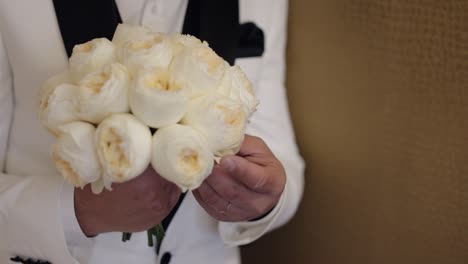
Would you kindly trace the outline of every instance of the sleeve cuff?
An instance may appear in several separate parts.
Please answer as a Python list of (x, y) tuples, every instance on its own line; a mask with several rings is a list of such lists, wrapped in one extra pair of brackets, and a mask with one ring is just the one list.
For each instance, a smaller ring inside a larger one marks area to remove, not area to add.
[(83, 247), (90, 247), (94, 243), (94, 239), (86, 236), (81, 229), (75, 214), (74, 201), (74, 187), (66, 182), (64, 181), (61, 191), (60, 196), (60, 200), (61, 218), (64, 231), (65, 235), (66, 242), (68, 247), (72, 246)]
[(277, 204), (272, 211), (270, 211), (267, 215), (260, 219), (255, 221), (235, 222), (219, 222), (218, 228), (221, 237), (225, 244), (229, 246), (239, 246), (248, 244), (256, 240), (269, 231), (273, 228), (274, 223), (280, 212), (284, 204), (284, 198), (287, 194), (287, 189), (286, 186)]

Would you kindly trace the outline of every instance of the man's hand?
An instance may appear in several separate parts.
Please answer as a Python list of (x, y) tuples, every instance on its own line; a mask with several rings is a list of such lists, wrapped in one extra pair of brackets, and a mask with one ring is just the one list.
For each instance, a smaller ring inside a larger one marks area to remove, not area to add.
[(170, 212), (177, 202), (180, 195), (180, 189), (175, 185), (167, 181), (158, 175), (150, 165), (147, 170), (141, 175), (125, 183), (112, 185), (113, 191), (105, 191), (98, 195), (92, 194), (89, 184), (83, 190), (75, 188), (75, 212), (82, 231), (88, 236), (92, 236), (101, 233), (117, 231), (120, 232), (137, 232), (146, 230), (160, 223)]
[(238, 156), (227, 156), (222, 159), (220, 165), (215, 165), (212, 173), (204, 182), (200, 187), (193, 192), (195, 197), (199, 203), (211, 216), (220, 221), (231, 222), (245, 221), (257, 218), (265, 214), (277, 204), (285, 186), (286, 178), (284, 168), (276, 158), (262, 139), (246, 135)]

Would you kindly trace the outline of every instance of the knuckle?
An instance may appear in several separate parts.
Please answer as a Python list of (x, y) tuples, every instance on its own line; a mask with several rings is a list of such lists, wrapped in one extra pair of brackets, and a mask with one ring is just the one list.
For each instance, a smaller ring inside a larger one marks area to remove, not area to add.
[(262, 147), (267, 145), (265, 141), (263, 141), (265, 140), (259, 137), (256, 136), (252, 137), (252, 139), (253, 141), (257, 147)]
[(258, 216), (259, 216), (265, 213), (267, 209), (266, 205), (258, 203), (256, 204), (254, 204), (253, 209), (254, 213)]
[(255, 138), (258, 142), (258, 143), (262, 145), (266, 145), (266, 142), (264, 141), (265, 140), (259, 137), (255, 137)]
[(272, 177), (271, 187), (273, 195), (278, 197), (281, 196), (286, 186), (287, 179), (284, 170), (282, 170), (282, 174), (278, 175), (279, 176), (273, 179)]
[(212, 205), (217, 203), (218, 202), (218, 198), (215, 194), (214, 192), (210, 192), (206, 191), (207, 192), (201, 192), (201, 194), (204, 200), (207, 204), (212, 204)]
[(262, 192), (266, 190), (271, 180), (269, 179), (271, 178), (266, 175), (262, 175), (258, 177), (258, 178), (255, 182), (255, 183), (252, 187), (253, 190), (257, 192)]
[(276, 197), (280, 197), (282, 194), (284, 190), (286, 181), (285, 180), (280, 182), (275, 182), (272, 180), (269, 187), (269, 192), (272, 196)]
[(240, 194), (237, 186), (234, 185), (232, 186), (228, 188), (226, 188), (225, 192), (224, 190), (224, 194), (228, 201), (235, 201), (239, 199)]
[(280, 197), (282, 195), (284, 188), (284, 186), (280, 186), (272, 188), (271, 194), (275, 197)]
[(250, 135), (250, 138), (254, 141), (258, 141), (262, 140), (260, 137), (256, 136)]
[(280, 183), (275, 190), (275, 196), (276, 194), (279, 198), (281, 196), (286, 188), (286, 178), (284, 178), (282, 182), (281, 181), (281, 185)]

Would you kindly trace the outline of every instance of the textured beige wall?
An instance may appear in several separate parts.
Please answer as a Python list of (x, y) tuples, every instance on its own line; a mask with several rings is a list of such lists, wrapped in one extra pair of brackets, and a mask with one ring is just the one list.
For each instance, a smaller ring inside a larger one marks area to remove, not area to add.
[(296, 217), (289, 225), (243, 249), (244, 263), (295, 263), (346, 264), (389, 263), (468, 264), (468, 0), (290, 0), (290, 37), (288, 52), (288, 89), (291, 109), (301, 151), (307, 162), (306, 191), (303, 203)]

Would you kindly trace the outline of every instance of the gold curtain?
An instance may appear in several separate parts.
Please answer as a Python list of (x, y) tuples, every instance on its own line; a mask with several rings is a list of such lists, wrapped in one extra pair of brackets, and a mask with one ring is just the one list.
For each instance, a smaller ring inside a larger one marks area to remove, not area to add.
[(297, 215), (291, 223), (243, 249), (244, 263), (391, 264), (468, 264), (468, 0), (290, 0), (288, 60), (288, 93), (292, 115), (301, 151), (307, 163), (305, 197)]

